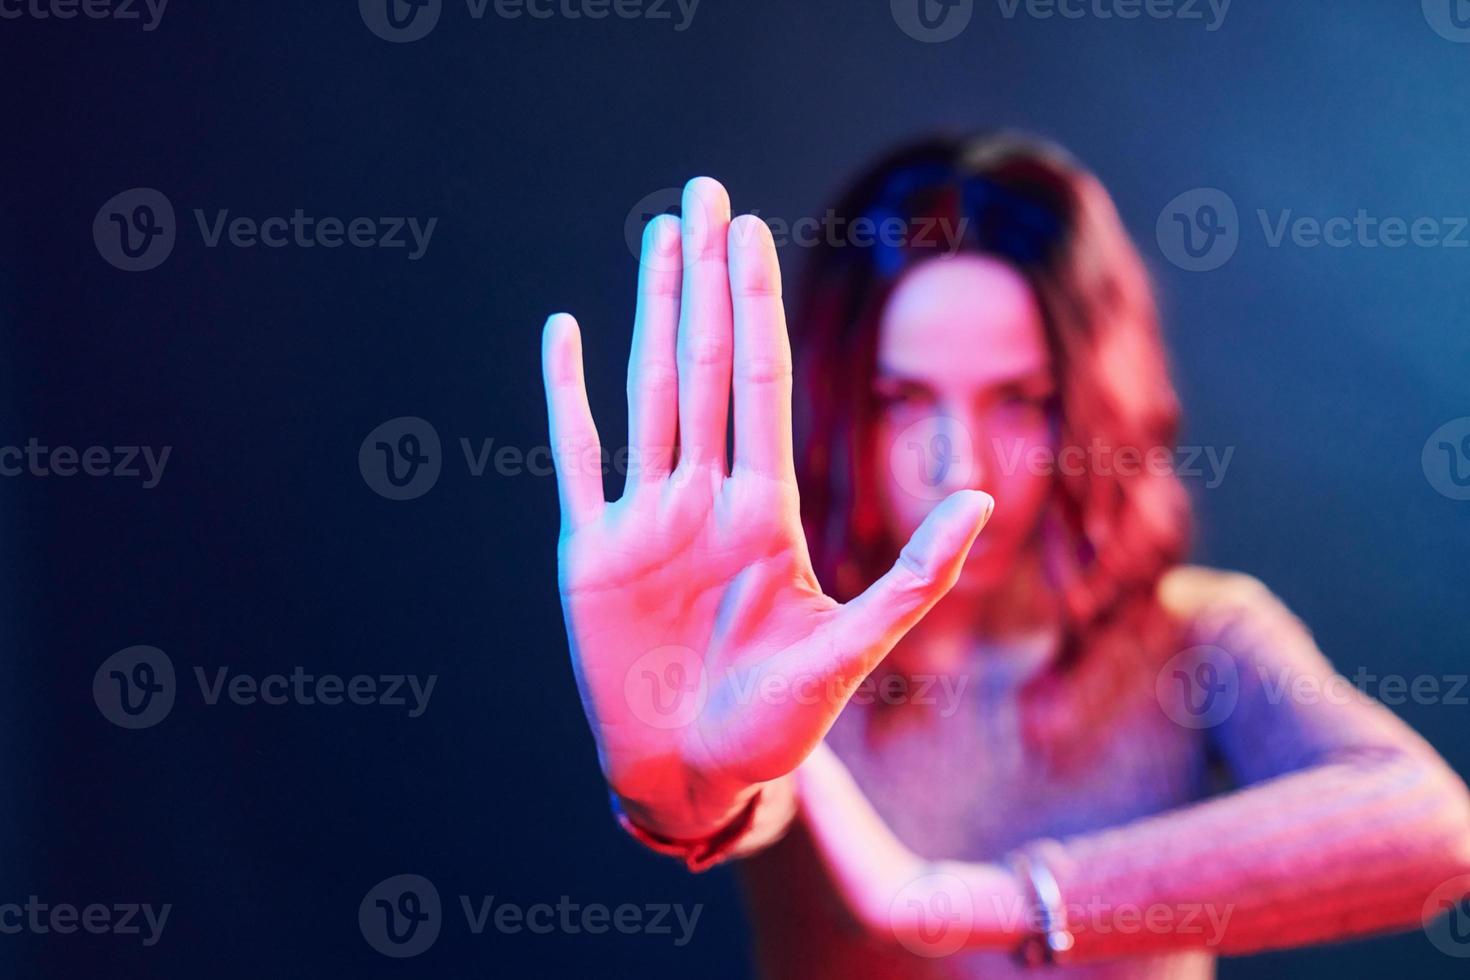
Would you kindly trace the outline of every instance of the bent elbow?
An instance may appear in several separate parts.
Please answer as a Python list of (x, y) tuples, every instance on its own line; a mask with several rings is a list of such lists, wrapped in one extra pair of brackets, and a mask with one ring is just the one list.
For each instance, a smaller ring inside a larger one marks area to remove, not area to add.
[(1470, 791), (1463, 780), (1445, 766), (1441, 777), (1444, 784), (1444, 796), (1443, 812), (1445, 843), (1446, 877), (1459, 876), (1470, 876)]
[(1439, 756), (1419, 756), (1410, 763), (1418, 769), (1413, 781), (1418, 783), (1417, 791), (1406, 793), (1403, 803), (1403, 816), (1397, 836), (1405, 854), (1414, 854), (1414, 862), (1436, 886), (1463, 876), (1470, 883), (1470, 788)]

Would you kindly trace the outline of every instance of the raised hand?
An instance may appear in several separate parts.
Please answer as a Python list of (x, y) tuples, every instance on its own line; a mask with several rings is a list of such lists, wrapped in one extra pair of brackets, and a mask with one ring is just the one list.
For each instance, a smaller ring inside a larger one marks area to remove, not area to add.
[[(608, 782), (640, 823), (672, 837), (690, 838), (711, 832), (732, 816), (759, 784), (790, 773), (822, 738), (863, 678), (950, 587), (993, 504), (986, 493), (962, 490), (941, 503), (919, 528), (892, 569), (855, 600), (842, 605), (824, 594), (812, 570), (801, 526), (793, 462), (791, 408), (792, 368), (774, 242), (764, 222), (749, 214), (731, 222), (729, 198), (719, 182), (699, 177), (685, 187), (681, 219), (662, 215), (646, 226), (628, 378), (630, 466), (624, 496), (605, 502), (599, 440), (585, 390), (578, 323), (568, 314), (553, 315), (544, 328), (543, 365), (562, 514), (559, 560), (560, 589), (578, 686)], [(727, 461), (727, 425), (733, 385), (733, 457)]]

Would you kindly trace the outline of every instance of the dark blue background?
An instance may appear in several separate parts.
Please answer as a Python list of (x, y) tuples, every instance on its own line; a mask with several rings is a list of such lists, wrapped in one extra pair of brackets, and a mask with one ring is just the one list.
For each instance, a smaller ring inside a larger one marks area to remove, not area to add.
[[(1193, 443), (1238, 447), (1223, 486), (1199, 493), (1199, 560), (1256, 573), (1297, 609), (1344, 672), (1464, 674), (1470, 505), (1437, 494), (1420, 471), (1420, 447), (1439, 424), (1468, 413), (1467, 250), (1266, 247), (1254, 212), (1432, 217), (1469, 214), (1470, 50), (1430, 31), (1418, 5), (1238, 1), (1216, 33), (1197, 22), (1007, 19), (987, 0), (958, 40), (923, 45), (900, 32), (883, 0), (790, 3), (705, 0), (685, 33), (665, 21), (472, 21), (457, 0), (425, 41), (392, 46), (367, 31), (354, 3), (173, 1), (155, 33), (112, 21), (0, 20), (0, 322), (4, 330), (2, 443), (173, 446), (163, 482), (19, 477), (0, 480), (5, 575), (0, 630), (8, 683), (0, 686), (0, 901), (174, 903), (158, 947), (112, 936), (0, 936), (0, 957), (17, 976), (744, 976), (750, 968), (738, 894), (727, 870), (695, 878), (642, 852), (614, 828), (571, 679), (554, 585), (555, 491), (548, 478), (468, 476), (458, 438), (531, 448), (545, 441), (537, 349), (544, 315), (565, 307), (583, 321), (592, 400), (608, 443), (624, 432), (623, 379), (636, 265), (623, 239), (628, 209), (645, 194), (702, 173), (725, 180), (739, 209), (789, 219), (819, 213), (837, 183), (877, 150), (939, 124), (1022, 126), (1062, 140), (1103, 178), (1156, 275)], [(423, 718), (392, 709), (206, 706), (191, 691), (193, 666), (286, 672), (298, 664), (315, 673), (438, 673), (439, 685)], [(664, 936), (467, 935), (454, 897), (463, 893), (511, 902), (705, 902), (695, 941), (679, 950)], [(248, 215), (437, 216), (440, 222), (423, 261), (393, 250), (204, 249), (189, 213), (194, 207)], [(181, 672), (181, 702), (159, 727), (131, 733), (109, 725), (91, 700), (92, 672), (113, 651), (142, 642), (167, 650)], [(386, 960), (358, 934), (356, 905), (375, 882), (403, 871), (429, 876), (449, 905), (444, 935), (417, 960)], [(1223, 965), (1224, 977), (1453, 976), (1463, 968), (1415, 935)], [(426, 497), (398, 504), (374, 495), (357, 471), (358, 443), (379, 422), (404, 414), (430, 419), (445, 442), (445, 474)], [(161, 189), (180, 211), (180, 244), (159, 270), (123, 274), (98, 257), (90, 226), (103, 201), (136, 185)], [(1241, 250), (1220, 270), (1192, 275), (1167, 263), (1154, 240), (1155, 218), (1178, 192), (1219, 186), (1241, 206)], [(1470, 769), (1465, 706), (1399, 708), (1463, 773)], [(794, 276), (803, 256), (786, 247), (782, 265)]]

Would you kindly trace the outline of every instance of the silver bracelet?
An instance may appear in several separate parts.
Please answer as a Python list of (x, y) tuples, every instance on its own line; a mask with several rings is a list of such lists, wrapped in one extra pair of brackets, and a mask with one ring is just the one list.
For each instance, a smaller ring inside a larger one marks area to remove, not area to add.
[(1035, 853), (1019, 852), (1012, 856), (1011, 863), (1018, 879), (1029, 886), (1030, 896), (1034, 903), (1038, 931), (1025, 939), (1016, 952), (1023, 965), (1036, 966), (1061, 963), (1075, 944), (1075, 937), (1068, 927), (1061, 890), (1054, 875), (1044, 861)]

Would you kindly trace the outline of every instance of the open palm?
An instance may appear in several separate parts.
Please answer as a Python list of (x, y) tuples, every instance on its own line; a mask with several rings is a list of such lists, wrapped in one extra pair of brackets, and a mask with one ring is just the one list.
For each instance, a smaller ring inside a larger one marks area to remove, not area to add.
[[(681, 219), (661, 215), (646, 228), (629, 373), (629, 470), (624, 497), (608, 504), (602, 484), (601, 449), (585, 392), (578, 325), (562, 313), (546, 323), (543, 361), (561, 504), (560, 587), (578, 688), (612, 789), (670, 834), (689, 837), (710, 830), (757, 784), (789, 774), (820, 741), (858, 685), (904, 633), (948, 590), (993, 504), (986, 494), (963, 490), (942, 503), (917, 531), (893, 569), (856, 600), (842, 605), (824, 594), (813, 573), (800, 524), (792, 445), (791, 364), (774, 243), (763, 221), (750, 215), (731, 221), (728, 197), (718, 182), (700, 177), (685, 187)], [(733, 386), (734, 452), (728, 462), (725, 444)]]

